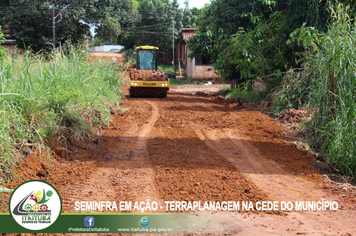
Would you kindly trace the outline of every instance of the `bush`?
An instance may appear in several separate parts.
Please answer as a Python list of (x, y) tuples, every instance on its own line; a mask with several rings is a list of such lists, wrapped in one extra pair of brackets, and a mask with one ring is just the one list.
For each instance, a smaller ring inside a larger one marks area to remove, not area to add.
[(329, 162), (331, 162), (340, 173), (355, 176), (356, 172), (356, 73), (355, 69), (356, 61), (356, 56), (354, 52), (356, 45), (356, 25), (348, 16), (347, 10), (340, 3), (336, 8), (331, 10), (334, 21), (330, 27), (327, 34), (322, 38), (322, 47), (315, 57), (315, 63), (318, 67), (319, 78), (312, 84), (311, 99), (311, 108), (318, 112), (307, 125), (308, 130), (313, 143), (313, 147), (319, 150), (327, 156)]
[(230, 93), (228, 93), (226, 97), (231, 98), (237, 99), (241, 104), (243, 102), (250, 103), (263, 100), (266, 99), (266, 98), (270, 91), (268, 90), (262, 91), (258, 91), (248, 90), (245, 88), (235, 88), (237, 89), (233, 89)]
[(349, 9), (344, 7), (341, 3), (334, 7), (330, 7), (333, 20), (329, 28), (328, 32), (319, 39), (315, 37), (315, 29), (304, 26), (296, 31), (303, 44), (307, 46), (309, 53), (304, 54), (306, 59), (301, 70), (290, 70), (284, 78), (283, 85), (281, 92), (277, 95), (273, 106), (275, 111), (279, 112), (290, 107), (299, 108), (306, 105), (316, 114), (305, 124), (305, 132), (310, 141), (310, 146), (327, 157), (327, 161), (332, 164), (339, 173), (355, 176), (356, 172), (356, 71), (355, 71), (356, 59), (355, 51), (356, 45), (356, 27), (355, 22), (350, 19), (347, 13)]
[(179, 69), (178, 65), (175, 65), (174, 70), (173, 72), (173, 66), (168, 64), (166, 65), (162, 64), (157, 66), (159, 67), (156, 69), (165, 71), (166, 70), (168, 74), (172, 74), (173, 73)]
[(170, 85), (175, 86), (183, 85), (182, 84), (182, 82), (177, 79), (175, 79), (171, 78), (170, 81)]
[[(24, 55), (8, 55), (0, 63), (0, 135), (1, 157), (0, 164), (5, 170), (15, 154), (13, 150), (15, 145), (21, 146), (23, 143), (32, 142), (42, 143), (63, 128), (71, 129), (74, 136), (79, 139), (91, 132), (91, 127), (96, 124), (109, 124), (110, 107), (118, 107), (123, 94), (121, 90), (122, 76), (113, 64), (107, 64), (102, 61), (87, 62), (82, 49), (70, 48), (66, 56), (60, 54), (50, 55), (51, 59), (47, 60), (41, 55), (35, 55), (28, 53)], [(0, 172), (0, 179), (7, 179)]]

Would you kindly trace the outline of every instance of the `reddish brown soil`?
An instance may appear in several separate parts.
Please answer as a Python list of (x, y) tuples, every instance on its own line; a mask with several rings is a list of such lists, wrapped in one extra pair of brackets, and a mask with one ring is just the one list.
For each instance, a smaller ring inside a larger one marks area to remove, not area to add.
[[(314, 156), (287, 141), (285, 128), (269, 117), (259, 112), (246, 110), (246, 105), (239, 106), (230, 104), (219, 98), (215, 99), (210, 96), (198, 96), (170, 91), (166, 99), (139, 99), (125, 98), (123, 111), (116, 111), (108, 128), (101, 130), (87, 143), (67, 141), (66, 148), (62, 142), (61, 147), (50, 153), (49, 160), (43, 157), (40, 161), (38, 153), (32, 153), (30, 157), (21, 162), (16, 172), (21, 179), (14, 180), (8, 187), (14, 187), (23, 181), (31, 179), (42, 179), (52, 184), (59, 190), (63, 203), (63, 212), (75, 212), (74, 201), (137, 201), (154, 200), (163, 205), (163, 201), (169, 200), (204, 201), (317, 201), (326, 200), (338, 202), (340, 208), (336, 211), (314, 212), (273, 212), (256, 214), (219, 212), (212, 215), (214, 221), (207, 224), (213, 235), (219, 234), (224, 235), (348, 235), (356, 234), (356, 227), (354, 223), (356, 216), (356, 191), (351, 186), (337, 185), (318, 172), (311, 164), (316, 161)], [(2, 207), (6, 209), (6, 202), (2, 202)], [(211, 211), (199, 213), (211, 215)]]

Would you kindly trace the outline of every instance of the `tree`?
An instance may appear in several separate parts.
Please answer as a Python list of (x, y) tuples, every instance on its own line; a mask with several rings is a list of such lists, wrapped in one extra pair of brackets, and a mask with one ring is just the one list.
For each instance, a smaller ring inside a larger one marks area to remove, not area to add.
[(161, 52), (163, 52), (166, 56), (170, 58), (173, 44), (172, 43), (172, 36), (173, 26), (172, 21), (174, 21), (174, 45), (175, 45), (180, 36), (181, 29), (184, 28), (195, 27), (197, 22), (200, 10), (196, 8), (191, 9), (185, 8), (184, 9), (180, 8), (176, 0), (172, 1), (166, 0), (138, 0), (138, 11), (140, 15), (140, 22), (135, 23), (133, 27), (125, 28), (121, 29), (128, 35), (127, 39), (122, 41), (126, 48), (133, 48), (134, 46), (145, 45), (151, 45), (159, 47)]
[(109, 15), (103, 20), (103, 21), (100, 26), (100, 27), (97, 31), (97, 37), (101, 38), (103, 41), (108, 42), (113, 45), (114, 44), (116, 44), (121, 34), (121, 26), (119, 22), (116, 18), (114, 18)]
[[(90, 25), (98, 25), (97, 31), (105, 38), (120, 38), (120, 27), (128, 27), (138, 20), (138, 15), (136, 6), (132, 0), (122, 0), (118, 1), (104, 0), (55, 0), (51, 1), (47, 0), (9, 0), (0, 2), (0, 16), (1, 22), (9, 23), (10, 34), (18, 41), (20, 47), (31, 47), (33, 50), (38, 51), (49, 46), (52, 41), (52, 18), (53, 20), (52, 10), (54, 5), (56, 16), (65, 6), (69, 6), (57, 17), (62, 20), (56, 24), (56, 41), (65, 41), (69, 39), (74, 43), (81, 41), (90, 35)], [(109, 26), (115, 26), (115, 32), (113, 33), (106, 28)]]
[(313, 26), (322, 29), (326, 28), (325, 22), (327, 21), (327, 10), (328, 0), (308, 0), (278, 0), (274, 1), (266, 0), (241, 1), (225, 0), (215, 0), (208, 6), (203, 8), (197, 28), (197, 35), (187, 42), (191, 50), (191, 57), (204, 56), (209, 56), (213, 62), (214, 67), (222, 77), (224, 77), (227, 81), (232, 79), (241, 81), (241, 83), (251, 78), (273, 74), (278, 74), (295, 65), (295, 53), (304, 49), (296, 44), (287, 44), (290, 34), (297, 28), (302, 26), (305, 21), (308, 26)]
[[(138, 11), (140, 15), (140, 21), (134, 24), (132, 27), (124, 28), (123, 29), (128, 36), (126, 40), (123, 40), (123, 42), (126, 47), (132, 47), (142, 45), (149, 45), (158, 46), (161, 51), (167, 51), (172, 49), (172, 20), (178, 17), (176, 13), (178, 8), (178, 4), (176, 0), (171, 3), (169, 0), (138, 0)], [(177, 29), (177, 23), (174, 28)], [(175, 37), (178, 37), (176, 32)]]
[(218, 66), (217, 62), (220, 52), (224, 51), (231, 43), (233, 35), (237, 32), (240, 27), (248, 28), (252, 27), (252, 23), (248, 17), (243, 15), (242, 13), (251, 12), (253, 2), (245, 0), (238, 1), (230, 0), (215, 0), (209, 5), (204, 7), (201, 12), (196, 30), (196, 35), (186, 42), (191, 52), (189, 56), (192, 57), (209, 57), (213, 63), (219, 74), (226, 78), (240, 77), (240, 72), (235, 69), (235, 65), (224, 62), (224, 68)]

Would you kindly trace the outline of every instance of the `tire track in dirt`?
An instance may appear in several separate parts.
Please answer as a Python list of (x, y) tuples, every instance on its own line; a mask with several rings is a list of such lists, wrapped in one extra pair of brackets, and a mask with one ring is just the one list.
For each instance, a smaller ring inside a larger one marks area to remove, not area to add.
[[(161, 202), (155, 190), (153, 178), (153, 170), (150, 164), (146, 144), (148, 138), (159, 116), (159, 112), (157, 107), (153, 102), (145, 101), (148, 106), (145, 111), (152, 109), (148, 121), (141, 120), (118, 137), (114, 135), (104, 133), (102, 142), (98, 151), (101, 156), (96, 160), (98, 169), (92, 173), (89, 179), (82, 180), (76, 184), (67, 187), (62, 197), (66, 212), (70, 211), (74, 211), (74, 202), (78, 200), (85, 201), (148, 201), (146, 200)], [(132, 100), (130, 106), (134, 107), (143, 106), (142, 102)], [(139, 182), (137, 179), (143, 179)]]
[(161, 113), (148, 142), (148, 147), (152, 164), (155, 170), (155, 178), (157, 189), (162, 197), (167, 201), (174, 201), (181, 200), (190, 201), (194, 200), (198, 201), (213, 200), (211, 201), (233, 200), (258, 201), (262, 199), (266, 199), (266, 195), (261, 192), (251, 181), (247, 181), (236, 168), (229, 163), (207, 147), (206, 143), (198, 138), (194, 131), (194, 127), (198, 126), (200, 121), (196, 121), (196, 114), (200, 114), (205, 115), (205, 108), (198, 103), (202, 103), (206, 100), (191, 96), (183, 96), (179, 94), (171, 94), (169, 98), (160, 101), (156, 103)]
[[(137, 136), (138, 140), (136, 143), (136, 148), (134, 148), (133, 154), (137, 160), (139, 160), (143, 158), (141, 157), (146, 157), (148, 154), (146, 146), (146, 143), (148, 139), (148, 137), (151, 131), (159, 117), (159, 114), (157, 106), (153, 103), (149, 101), (145, 101), (152, 107), (152, 114), (147, 124), (143, 126), (141, 130), (134, 136)], [(145, 163), (141, 160), (140, 162), (145, 165), (149, 163)], [(133, 135), (130, 132), (129, 135)]]
[[(92, 140), (70, 149), (71, 153), (67, 160), (52, 163), (61, 175), (51, 176), (50, 183), (55, 182), (63, 201), (63, 212), (74, 212), (74, 201), (137, 201), (156, 200), (162, 207), (161, 199), (169, 201), (250, 201), (287, 200), (282, 198), (301, 200), (311, 197), (331, 196), (340, 203), (340, 209), (336, 211), (291, 211), (275, 214), (250, 212), (246, 213), (236, 212), (197, 212), (201, 218), (187, 222), (187, 225), (196, 225), (196, 231), (187, 235), (341, 235), (353, 235), (356, 231), (354, 221), (356, 214), (354, 193), (330, 187), (309, 163), (314, 160), (312, 156), (283, 139), (283, 127), (279, 126), (270, 118), (256, 111), (247, 111), (235, 106), (226, 106), (224, 101), (207, 97), (198, 97), (185, 94), (170, 93), (166, 99), (126, 99), (124, 107), (132, 108), (115, 111), (110, 127), (100, 129)], [(26, 178), (34, 179), (39, 170), (33, 165), (24, 165), (21, 169), (33, 173)], [(27, 158), (24, 162), (40, 164), (36, 158), (31, 159)], [(288, 185), (295, 186), (302, 188), (295, 191)], [(65, 175), (63, 180), (57, 180)]]
[[(195, 127), (194, 131), (199, 138), (211, 149), (234, 165), (243, 175), (254, 183), (273, 200), (284, 201), (304, 201), (320, 200), (327, 197), (328, 194), (319, 189), (315, 184), (284, 171), (278, 163), (263, 156), (258, 149), (253, 146), (246, 137), (242, 136), (238, 129), (225, 128), (217, 129), (212, 129), (208, 127), (204, 129), (199, 129), (199, 127)], [(201, 106), (204, 110), (212, 112), (219, 112), (220, 108), (216, 109), (216, 106), (212, 104), (208, 105), (205, 104)], [(332, 196), (329, 196), (329, 200), (333, 200)]]
[(195, 131), (198, 137), (206, 142), (209, 147), (234, 165), (237, 169), (258, 186), (273, 200), (280, 201), (318, 201), (324, 198), (327, 200), (333, 200), (331, 197), (327, 199), (327, 193), (317, 190), (315, 185), (304, 180), (284, 172), (280, 166), (272, 160), (268, 160), (261, 155), (259, 151), (241, 137), (236, 130), (224, 129), (226, 130), (197, 130)]
[[(257, 118), (250, 118), (251, 113), (247, 112), (236, 112), (241, 120), (235, 125), (233, 121), (224, 123), (228, 119), (221, 119), (218, 123), (216, 118), (200, 123), (191, 122), (190, 126), (194, 129), (195, 135), (209, 147), (217, 156), (230, 162), (247, 180), (251, 180), (262, 192), (267, 194), (270, 199), (265, 198), (262, 200), (295, 201), (308, 201), (335, 200), (340, 201), (339, 197), (329, 191), (324, 191), (320, 182), (320, 176), (314, 179), (314, 182), (310, 182), (310, 176), (315, 176), (308, 166), (305, 168), (308, 178), (301, 172), (301, 162), (294, 163), (299, 166), (293, 172), (289, 172), (292, 168), (285, 168), (284, 164), (285, 156), (280, 158), (282, 165), (274, 161), (270, 155), (262, 155), (260, 145), (265, 148), (269, 142), (274, 145), (274, 132), (272, 139), (267, 141), (256, 141), (256, 136), (246, 137), (247, 132), (241, 132), (240, 127), (253, 130), (246, 118), (253, 120)], [(303, 212), (293, 211), (288, 211), (281, 215), (259, 214), (259, 217), (253, 215), (236, 213), (236, 216), (223, 212), (218, 212), (213, 218), (213, 222), (220, 226), (224, 232), (233, 235), (338, 235), (350, 235), (356, 230), (352, 220), (355, 215), (355, 211), (342, 210), (334, 211), (328, 211), (324, 212), (316, 211), (307, 211)], [(204, 111), (213, 112), (216, 117), (224, 118), (225, 114), (230, 120), (231, 118), (224, 109), (218, 107), (214, 104), (208, 105), (200, 101), (201, 105), (197, 109)], [(307, 155), (297, 149), (293, 149), (295, 155)], [(291, 155), (289, 166), (293, 164), (295, 156)], [(280, 152), (276, 154), (285, 155), (285, 152)], [(205, 125), (206, 123), (214, 124), (214, 126)], [(274, 150), (276, 146), (272, 146), (270, 150)], [(269, 138), (264, 133), (261, 136)], [(255, 128), (263, 130), (263, 128), (257, 127)], [(289, 146), (288, 151), (292, 150)], [(283, 148), (284, 142), (282, 146), (278, 146)], [(277, 155), (276, 159), (280, 159)]]
[(152, 107), (152, 112), (151, 116), (146, 125), (144, 125), (140, 131), (134, 136), (137, 136), (136, 146), (133, 150), (133, 155), (136, 161), (140, 164), (140, 168), (141, 168), (144, 174), (142, 175), (146, 176), (145, 181), (147, 185), (142, 190), (142, 196), (146, 196), (145, 200), (150, 201), (154, 201), (158, 202), (162, 207), (163, 203), (161, 199), (158, 195), (154, 185), (154, 169), (153, 169), (149, 159), (149, 155), (146, 144), (150, 134), (153, 128), (159, 117), (159, 111), (157, 107), (153, 102), (149, 101), (144, 101)]

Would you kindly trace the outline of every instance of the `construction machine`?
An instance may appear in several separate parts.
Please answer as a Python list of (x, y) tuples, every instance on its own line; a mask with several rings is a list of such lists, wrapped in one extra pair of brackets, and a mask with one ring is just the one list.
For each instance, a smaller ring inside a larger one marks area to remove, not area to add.
[(167, 91), (169, 90), (170, 82), (166, 71), (157, 71), (158, 55), (159, 51), (158, 47), (152, 46), (140, 46), (135, 49), (137, 55), (136, 64), (136, 68), (132, 68), (130, 71), (129, 88), (130, 93), (130, 97), (160, 97), (162, 98), (167, 96)]

